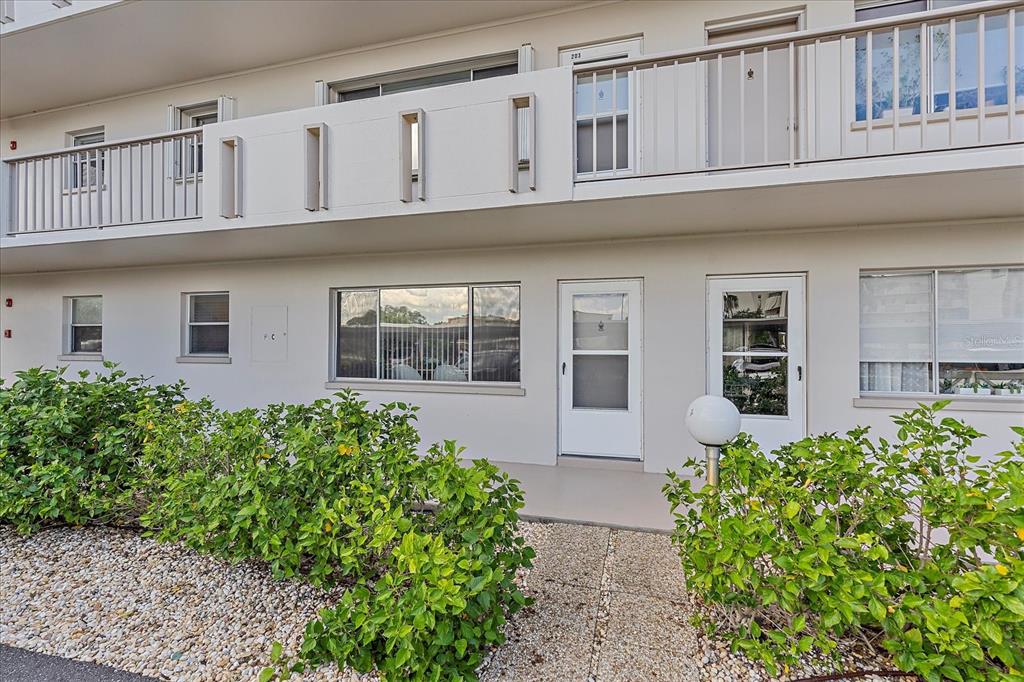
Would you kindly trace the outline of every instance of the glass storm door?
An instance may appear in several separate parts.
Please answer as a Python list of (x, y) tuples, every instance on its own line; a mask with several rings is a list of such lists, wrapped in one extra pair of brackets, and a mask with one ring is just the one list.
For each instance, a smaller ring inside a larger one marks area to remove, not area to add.
[(749, 433), (766, 452), (805, 436), (805, 353), (804, 276), (769, 276), (761, 277), (714, 278), (708, 280), (708, 393), (727, 397), (740, 410), (742, 431)]
[(642, 283), (639, 279), (613, 281), (567, 282), (560, 285), (559, 363), (560, 415), (560, 454), (598, 456), (640, 459), (642, 439)]

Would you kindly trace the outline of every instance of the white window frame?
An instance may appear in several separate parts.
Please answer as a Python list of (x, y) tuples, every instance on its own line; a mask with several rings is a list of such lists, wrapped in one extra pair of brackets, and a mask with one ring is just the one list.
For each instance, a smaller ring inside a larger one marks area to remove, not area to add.
[[(98, 180), (103, 177), (105, 169), (105, 162), (103, 150), (96, 150), (87, 153), (85, 158), (68, 156), (64, 176), (64, 190), (88, 190), (96, 188)], [(69, 148), (105, 143), (105, 126), (96, 126), (95, 127), (68, 132), (65, 136), (67, 148)], [(99, 172), (94, 171), (99, 163)], [(84, 176), (85, 182), (81, 182)]]
[[(330, 293), (330, 318), (329, 378), (328, 385), (347, 384), (397, 385), (405, 387), (422, 387), (426, 391), (430, 386), (441, 387), (492, 387), (500, 390), (509, 389), (517, 392), (521, 389), (523, 378), (522, 372), (524, 352), (522, 340), (522, 313), (523, 287), (520, 281), (499, 281), (492, 282), (456, 283), (420, 285), (354, 286), (331, 288)], [(382, 367), (380, 331), (381, 292), (391, 290), (414, 289), (436, 289), (441, 288), (466, 288), (468, 300), (467, 331), (467, 344), (469, 351), (466, 381), (415, 380), (387, 379), (381, 377)], [(474, 290), (493, 287), (516, 287), (519, 292), (519, 358), (520, 372), (519, 381), (489, 381), (473, 380), (473, 360)], [(338, 309), (339, 297), (344, 292), (377, 292), (376, 343), (376, 378), (338, 376)]]
[[(178, 362), (197, 361), (208, 359), (213, 361), (226, 359), (230, 359), (231, 341), (231, 330), (230, 319), (231, 299), (229, 291), (224, 290), (220, 291), (207, 291), (187, 292), (182, 294), (181, 354)], [(224, 352), (196, 353), (191, 352), (192, 329), (199, 326), (219, 326), (226, 327), (228, 332), (228, 341), (227, 348)], [(193, 322), (191, 319), (192, 301), (194, 297), (221, 295), (228, 297), (228, 315), (227, 320), (220, 322)]]
[[(175, 146), (179, 148), (172, 154), (174, 166), (174, 178), (179, 181), (189, 178), (201, 179), (203, 175), (203, 139), (194, 145), (191, 139), (177, 141)], [(210, 124), (220, 122), (221, 108), (218, 99), (206, 102), (190, 105), (183, 107), (174, 107), (173, 112), (176, 119), (173, 123), (175, 130), (185, 130)], [(185, 171), (183, 177), (180, 159), (182, 155), (180, 149), (180, 144), (185, 144)], [(196, 158), (200, 161), (198, 172), (193, 172), (193, 165)], [(212, 121), (201, 121), (211, 116), (216, 118)]]
[[(63, 301), (63, 307), (62, 358), (66, 359), (87, 360), (102, 360), (103, 344), (103, 297), (99, 294), (81, 294), (83, 295), (64, 296)], [(100, 324), (93, 324), (75, 323), (73, 316), (73, 305), (75, 300), (92, 298), (99, 299), (100, 303)], [(75, 327), (100, 327), (100, 351), (79, 351), (74, 349), (74, 331)]]
[[(938, 318), (939, 306), (938, 277), (940, 273), (950, 273), (981, 270), (1022, 269), (1024, 264), (957, 266), (952, 267), (863, 270), (858, 273), (858, 286), (863, 277), (893, 275), (914, 275), (929, 274), (931, 278), (931, 358), (929, 362), (931, 371), (931, 392), (899, 391), (866, 391), (861, 389), (858, 382), (858, 395), (862, 398), (918, 398), (925, 397), (937, 399), (958, 398), (972, 399), (976, 397), (1003, 400), (1019, 400), (1024, 398), (1024, 393), (1007, 395), (986, 394), (979, 396), (955, 393), (941, 393), (941, 385), (938, 334), (939, 323)], [(858, 312), (858, 340), (862, 330)], [(858, 376), (861, 362), (858, 342)]]

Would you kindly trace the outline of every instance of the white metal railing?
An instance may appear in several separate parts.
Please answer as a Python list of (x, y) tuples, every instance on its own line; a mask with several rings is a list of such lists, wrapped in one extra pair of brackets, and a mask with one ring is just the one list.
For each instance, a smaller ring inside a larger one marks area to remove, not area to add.
[(201, 127), (171, 133), (75, 147), (18, 157), (5, 160), (9, 182), (9, 234), (142, 223), (199, 217), (202, 212), (203, 137)]
[(575, 172), (577, 181), (798, 165), (814, 162), (1021, 143), (1024, 137), (1024, 4), (1020, 0), (996, 0), (863, 22), (825, 29), (788, 33), (663, 54), (574, 66)]

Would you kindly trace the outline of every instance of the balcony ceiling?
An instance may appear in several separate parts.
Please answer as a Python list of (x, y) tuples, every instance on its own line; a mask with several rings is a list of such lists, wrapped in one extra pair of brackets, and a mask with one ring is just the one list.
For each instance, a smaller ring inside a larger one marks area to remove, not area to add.
[(0, 41), (0, 119), (288, 61), (472, 25), (491, 22), (582, 4), (580, 0), (353, 0), (349, 1), (301, 0), (262, 2), (247, 0), (127, 0), (62, 20), (6, 32)]

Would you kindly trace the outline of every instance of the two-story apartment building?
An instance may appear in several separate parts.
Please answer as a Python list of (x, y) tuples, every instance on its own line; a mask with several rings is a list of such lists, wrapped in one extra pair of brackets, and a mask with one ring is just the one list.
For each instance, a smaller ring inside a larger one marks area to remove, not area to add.
[(180, 379), (227, 407), (311, 400), (351, 386), (372, 400), (419, 403), (424, 440), (458, 439), (472, 455), (520, 465), (610, 467), (613, 476), (670, 469), (697, 450), (681, 419), (688, 402), (704, 393), (725, 395), (741, 409), (744, 429), (769, 448), (814, 433), (867, 425), (887, 434), (890, 414), (939, 397), (986, 434), (989, 453), (1005, 447), (1024, 410), (1024, 4), (1018, 0), (814, 0), (306, 2), (3, 1), (0, 31), (1, 375), (38, 365), (93, 369), (104, 359), (164, 382)]

